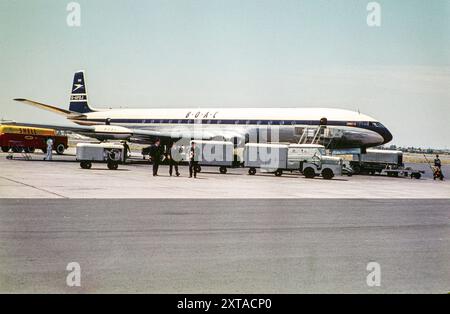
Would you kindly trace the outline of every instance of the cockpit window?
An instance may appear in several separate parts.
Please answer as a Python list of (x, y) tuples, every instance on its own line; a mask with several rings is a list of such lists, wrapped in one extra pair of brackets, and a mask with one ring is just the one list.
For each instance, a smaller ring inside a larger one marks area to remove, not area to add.
[(370, 122), (369, 124), (370, 126), (382, 128), (383, 126), (381, 123), (377, 122)]

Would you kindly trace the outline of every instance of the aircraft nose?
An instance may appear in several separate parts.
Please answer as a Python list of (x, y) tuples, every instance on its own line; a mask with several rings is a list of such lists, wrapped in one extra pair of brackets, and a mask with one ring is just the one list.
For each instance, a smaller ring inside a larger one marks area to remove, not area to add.
[(393, 136), (390, 131), (386, 128), (385, 127), (381, 133), (382, 136), (384, 140), (383, 144), (389, 143), (393, 138)]

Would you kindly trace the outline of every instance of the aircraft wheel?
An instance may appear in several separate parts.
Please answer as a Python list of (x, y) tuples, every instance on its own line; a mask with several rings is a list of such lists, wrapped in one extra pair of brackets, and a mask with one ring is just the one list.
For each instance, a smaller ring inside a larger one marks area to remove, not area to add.
[(255, 168), (251, 168), (248, 170), (248, 174), (251, 175), (255, 175), (256, 173), (256, 169)]
[(315, 172), (313, 168), (310, 167), (306, 168), (303, 172), (304, 176), (309, 179), (311, 179), (315, 177)]
[(62, 144), (58, 144), (56, 148), (56, 153), (59, 155), (63, 155), (65, 150), (65, 146)]
[(10, 147), (6, 146), (2, 146), (1, 148), (2, 152), (7, 153), (8, 151), (9, 153)]
[(283, 172), (283, 171), (279, 169), (277, 170), (276, 170), (274, 174), (276, 174), (274, 175), (278, 177), (282, 176)]
[(223, 166), (219, 168), (220, 173), (222, 174), (226, 174), (227, 172), (227, 168)]

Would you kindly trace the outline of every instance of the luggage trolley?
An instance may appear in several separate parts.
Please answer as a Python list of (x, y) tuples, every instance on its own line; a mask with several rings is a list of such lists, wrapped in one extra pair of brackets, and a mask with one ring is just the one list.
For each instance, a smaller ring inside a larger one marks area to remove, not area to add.
[(80, 161), (80, 167), (84, 169), (89, 169), (92, 167), (92, 163), (106, 163), (109, 170), (118, 170), (118, 165), (122, 163), (123, 159), (124, 150), (124, 146), (119, 144), (107, 143), (94, 144), (84, 143), (79, 143), (76, 148), (77, 152), (77, 161)]

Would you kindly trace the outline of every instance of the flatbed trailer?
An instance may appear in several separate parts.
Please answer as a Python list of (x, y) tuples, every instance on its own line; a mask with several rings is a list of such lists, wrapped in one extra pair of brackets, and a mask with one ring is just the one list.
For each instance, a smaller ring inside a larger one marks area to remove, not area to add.
[(416, 170), (409, 167), (405, 168), (397, 169), (385, 169), (381, 172), (386, 174), (387, 176), (392, 177), (410, 177), (416, 179), (420, 179), (425, 172), (426, 171), (420, 170)]

